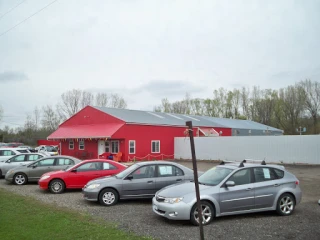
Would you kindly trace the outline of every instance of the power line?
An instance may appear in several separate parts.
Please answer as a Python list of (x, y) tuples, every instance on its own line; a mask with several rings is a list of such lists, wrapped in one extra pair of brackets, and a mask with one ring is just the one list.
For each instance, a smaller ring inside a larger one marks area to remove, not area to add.
[(24, 2), (27, 0), (24, 0), (18, 4), (6, 12), (2, 15), (1, 14), (0, 19), (4, 17), (6, 15), (12, 11)]
[(17, 27), (21, 24), (23, 23), (37, 14), (57, 1), (59, 0), (55, 0), (53, 1), (33, 14), (23, 20), (17, 24), (10, 28), (4, 32), (0, 34), (0, 38), (1, 37), (10, 31)]

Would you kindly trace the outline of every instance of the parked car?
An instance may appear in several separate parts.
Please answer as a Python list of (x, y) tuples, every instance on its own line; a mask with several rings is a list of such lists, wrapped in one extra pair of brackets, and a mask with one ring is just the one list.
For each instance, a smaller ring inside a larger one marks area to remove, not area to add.
[[(11, 182), (20, 185), (26, 184), (28, 182), (35, 182), (39, 180), (42, 175), (48, 172), (62, 170), (81, 162), (81, 160), (73, 157), (60, 155), (62, 156), (46, 156), (36, 161), (23, 166), (19, 166), (10, 170), (6, 173), (5, 178), (8, 182)], [(36, 154), (41, 154), (40, 152)]]
[(41, 148), (37, 151), (43, 153), (44, 153), (50, 156), (58, 155), (58, 151), (57, 147), (53, 146), (46, 146)]
[(21, 165), (26, 165), (35, 161), (46, 156), (46, 155), (39, 153), (25, 153), (23, 154), (19, 154), (14, 156), (10, 156), (10, 158), (4, 162), (0, 162), (0, 177), (5, 176), (7, 172), (11, 169)]
[(38, 182), (40, 189), (47, 190), (53, 193), (62, 193), (66, 189), (79, 189), (83, 188), (85, 184), (89, 181), (96, 178), (113, 175), (118, 173), (122, 171), (128, 167), (123, 164), (109, 160), (103, 159), (93, 159), (91, 160), (85, 160), (74, 166), (62, 171), (49, 172), (43, 175)]
[[(210, 169), (198, 178), (199, 184), (203, 224), (208, 224), (216, 217), (238, 214), (275, 210), (281, 215), (290, 215), (294, 210), (296, 204), (300, 203), (302, 195), (299, 185), (299, 180), (292, 174), (285, 170), (284, 166), (272, 165), (266, 165), (264, 160), (261, 165), (257, 164), (249, 164), (244, 161), (239, 164), (226, 164), (223, 162), (219, 165)], [(167, 187), (158, 191), (153, 199), (153, 212), (168, 219), (181, 220), (190, 220), (194, 225), (199, 225), (199, 218), (194, 183), (186, 183)]]
[(21, 148), (15, 148), (3, 147), (5, 148), (0, 148), (0, 162), (3, 162), (7, 160), (13, 156), (18, 154), (25, 153), (29, 153), (31, 152), (27, 149)]
[(32, 152), (36, 152), (34, 148), (30, 146), (24, 145), (18, 147), (21, 148), (27, 149), (31, 152), (34, 153)]
[(116, 204), (119, 199), (148, 198), (152, 198), (159, 189), (175, 183), (189, 181), (194, 179), (193, 170), (177, 163), (166, 161), (152, 161), (150, 162), (141, 162), (134, 164), (122, 172), (114, 176), (96, 179), (87, 183), (82, 191), (84, 198), (89, 201), (98, 201), (101, 205), (108, 206)]

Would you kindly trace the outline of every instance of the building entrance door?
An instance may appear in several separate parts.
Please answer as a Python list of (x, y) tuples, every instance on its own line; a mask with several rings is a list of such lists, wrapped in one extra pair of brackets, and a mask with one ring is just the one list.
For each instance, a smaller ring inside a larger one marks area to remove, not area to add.
[(105, 152), (105, 141), (103, 140), (99, 140), (98, 143), (98, 155), (100, 155)]

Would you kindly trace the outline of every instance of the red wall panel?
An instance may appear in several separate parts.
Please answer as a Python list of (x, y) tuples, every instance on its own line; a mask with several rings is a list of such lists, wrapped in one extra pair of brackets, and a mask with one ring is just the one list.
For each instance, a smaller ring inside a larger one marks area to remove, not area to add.
[(90, 106), (88, 106), (83, 109), (67, 120), (63, 123), (62, 122), (61, 126), (83, 125), (101, 124), (112, 123), (124, 123), (124, 121), (118, 119), (101, 111), (94, 108)]

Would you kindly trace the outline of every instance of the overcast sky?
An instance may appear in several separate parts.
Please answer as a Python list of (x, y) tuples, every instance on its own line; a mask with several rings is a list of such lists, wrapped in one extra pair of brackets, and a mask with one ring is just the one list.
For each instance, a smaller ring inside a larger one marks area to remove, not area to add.
[[(103, 0), (59, 0), (10, 31), (0, 37), (0, 103), (4, 110), (4, 117), (0, 127), (5, 125), (18, 126), (24, 122), (26, 114), (35, 108), (48, 104), (55, 105), (63, 92), (76, 88), (95, 92), (102, 91), (121, 94), (127, 100), (129, 109), (153, 110), (154, 106), (160, 104), (162, 98), (166, 97), (171, 101), (182, 100), (187, 91), (193, 97), (210, 97), (213, 90), (222, 87), (229, 89), (258, 85), (262, 88), (278, 89), (308, 78), (315, 81), (320, 81), (320, 1), (316, 0), (274, 0), (262, 1), (254, 0), (234, 1), (158, 0)], [(47, 5), (54, 0), (0, 0), (0, 35)], [(13, 11), (7, 12), (21, 2)]]

